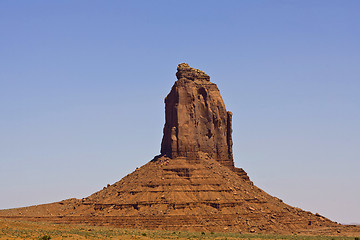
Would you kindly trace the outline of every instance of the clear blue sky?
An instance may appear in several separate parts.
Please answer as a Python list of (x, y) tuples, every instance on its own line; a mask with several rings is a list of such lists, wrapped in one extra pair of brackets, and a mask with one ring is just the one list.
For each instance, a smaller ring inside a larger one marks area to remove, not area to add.
[(57, 201), (73, 197), (79, 198), (87, 196), (109, 183), (113, 183), (159, 154), (164, 118), (164, 98), (174, 82), (177, 64), (183, 62), (207, 72), (220, 89), (228, 110), (233, 112), (234, 157), (237, 166), (245, 169), (256, 185), (287, 203), (325, 216), (341, 223), (360, 223), (360, 66), (360, 0), (301, 0), (171, 1), (34, 1), (0, 1), (0, 208), (10, 208)]

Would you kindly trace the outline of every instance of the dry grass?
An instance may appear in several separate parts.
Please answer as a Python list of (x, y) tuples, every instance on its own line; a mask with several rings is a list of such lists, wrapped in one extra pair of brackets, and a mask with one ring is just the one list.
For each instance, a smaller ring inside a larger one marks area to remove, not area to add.
[(229, 240), (234, 239), (291, 239), (298, 240), (302, 239), (307, 240), (313, 240), (317, 239), (328, 240), (338, 240), (342, 239), (347, 240), (354, 240), (354, 237), (341, 237), (311, 236), (302, 236), (290, 235), (286, 236), (278, 235), (249, 234), (231, 233), (182, 232), (146, 230), (137, 230), (123, 229), (111, 227), (100, 227), (80, 225), (53, 224), (49, 223), (35, 222), (19, 221), (0, 219), (0, 239), (31, 239), (35, 240), (46, 239), (58, 240), (63, 239), (105, 239), (122, 240), (135, 239), (139, 240), (156, 239), (176, 239), (180, 240), (191, 239), (212, 239), (216, 240), (225, 239)]

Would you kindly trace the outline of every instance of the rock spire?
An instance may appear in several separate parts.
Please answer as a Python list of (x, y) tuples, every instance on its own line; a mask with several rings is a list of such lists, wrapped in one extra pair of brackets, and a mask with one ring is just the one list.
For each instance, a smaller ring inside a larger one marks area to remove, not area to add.
[(204, 157), (208, 157), (214, 159), (227, 167), (234, 168), (232, 148), (232, 113), (226, 110), (224, 103), (216, 84), (210, 82), (210, 77), (202, 71), (191, 67), (185, 63), (178, 64), (176, 75), (178, 79), (165, 99), (165, 120), (164, 133), (161, 146), (161, 154), (171, 158), (184, 157), (190, 160), (195, 160)]

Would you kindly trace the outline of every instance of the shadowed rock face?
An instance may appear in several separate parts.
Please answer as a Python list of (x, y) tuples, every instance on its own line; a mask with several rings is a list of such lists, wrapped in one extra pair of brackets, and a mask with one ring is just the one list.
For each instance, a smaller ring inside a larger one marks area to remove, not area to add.
[(171, 158), (183, 157), (196, 160), (202, 157), (208, 157), (216, 160), (222, 164), (231, 168), (234, 167), (232, 148), (232, 113), (227, 111), (219, 91), (216, 84), (210, 82), (210, 77), (203, 71), (189, 67), (185, 62), (178, 65), (176, 76), (178, 78), (165, 100), (165, 116), (166, 120), (164, 128), (164, 133), (161, 148), (161, 154), (166, 155)]

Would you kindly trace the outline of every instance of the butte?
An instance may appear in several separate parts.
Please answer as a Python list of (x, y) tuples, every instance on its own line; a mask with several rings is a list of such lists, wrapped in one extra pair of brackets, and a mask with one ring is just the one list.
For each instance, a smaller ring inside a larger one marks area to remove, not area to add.
[(232, 113), (226, 110), (223, 100), (217, 87), (203, 71), (192, 68), (187, 64), (183, 63), (178, 65), (176, 76), (177, 80), (165, 100), (165, 123), (160, 155), (117, 182), (83, 199), (70, 199), (54, 203), (0, 211), (0, 218), (7, 218), (60, 223), (78, 223), (94, 225), (110, 225), (125, 228), (138, 228), (199, 231), (216, 231), (262, 233), (303, 234), (340, 235), (352, 232), (360, 233), (360, 229), (354, 226), (343, 226), (324, 217), (287, 205), (279, 199), (268, 194), (253, 184), (244, 170), (234, 166), (232, 146)]

